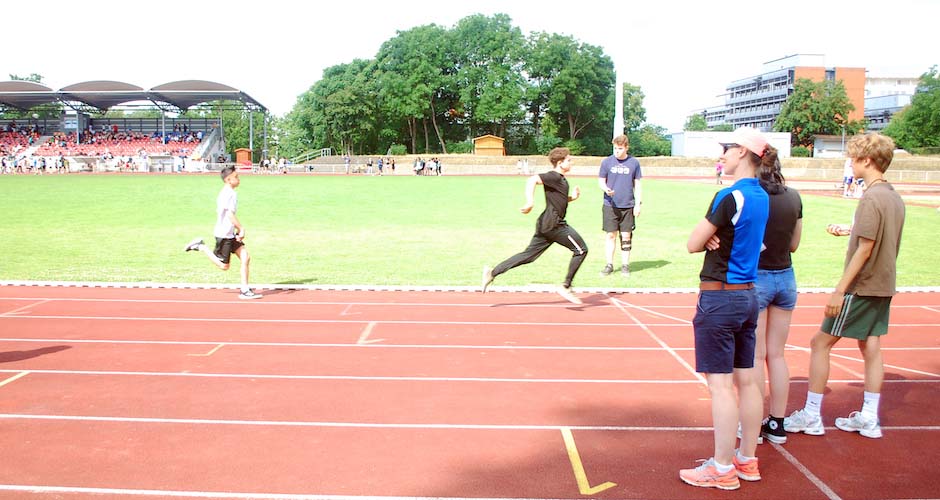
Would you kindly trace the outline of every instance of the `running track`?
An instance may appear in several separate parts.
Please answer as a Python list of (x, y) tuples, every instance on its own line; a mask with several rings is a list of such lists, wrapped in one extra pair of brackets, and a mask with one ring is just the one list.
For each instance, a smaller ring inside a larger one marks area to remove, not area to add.
[[(764, 479), (732, 493), (694, 488), (679, 481), (677, 471), (710, 456), (712, 445), (708, 391), (694, 369), (691, 326), (696, 294), (582, 293), (586, 305), (577, 307), (550, 293), (267, 290), (261, 301), (238, 301), (235, 290), (0, 286), (0, 498), (261, 498), (265, 499), (340, 498), (643, 498), (656, 499), (737, 498), (789, 499), (940, 498), (940, 478), (936, 473), (940, 434), (940, 293), (902, 293), (896, 297), (885, 347), (886, 378), (881, 415), (885, 438), (874, 441), (832, 428), (833, 419), (860, 407), (862, 366), (858, 350), (847, 340), (838, 345), (823, 411), (828, 433), (822, 437), (792, 435), (784, 446), (765, 444), (757, 448)], [(787, 357), (793, 378), (788, 412), (802, 405), (806, 388), (808, 339), (819, 326), (825, 294), (802, 294), (794, 318)]]

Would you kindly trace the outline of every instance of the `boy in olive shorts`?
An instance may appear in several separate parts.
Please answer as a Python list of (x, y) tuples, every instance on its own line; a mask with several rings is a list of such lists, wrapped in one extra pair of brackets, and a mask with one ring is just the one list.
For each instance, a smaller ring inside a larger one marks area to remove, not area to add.
[[(889, 137), (876, 133), (855, 136), (846, 144), (855, 177), (863, 179), (867, 187), (859, 202), (849, 236), (849, 243), (843, 275), (825, 307), (825, 317), (821, 327), (811, 341), (811, 356), (809, 374), (809, 387), (805, 407), (796, 411), (783, 421), (786, 432), (801, 432), (811, 435), (823, 435), (825, 431), (820, 412), (823, 395), (829, 374), (830, 351), (841, 337), (856, 338), (865, 364), (864, 396), (861, 410), (835, 420), (836, 427), (844, 431), (857, 432), (868, 438), (881, 438), (882, 434), (878, 417), (878, 409), (884, 371), (879, 338), (887, 333), (890, 302), (896, 291), (896, 263), (906, 210), (902, 199), (883, 175), (892, 161), (895, 145)], [(834, 235), (845, 235), (840, 226), (830, 225), (827, 231)]]
[(235, 190), (240, 184), (239, 173), (231, 166), (227, 166), (221, 170), (221, 175), (224, 185), (217, 198), (217, 216), (214, 232), (216, 243), (214, 250), (210, 250), (201, 238), (196, 238), (184, 247), (185, 251), (201, 251), (218, 267), (224, 271), (229, 269), (231, 256), (233, 253), (240, 258), (241, 291), (239, 295), (239, 299), (260, 299), (262, 295), (255, 293), (248, 285), (250, 258), (247, 247), (244, 243), (245, 229), (236, 215), (237, 209), (237, 195)]

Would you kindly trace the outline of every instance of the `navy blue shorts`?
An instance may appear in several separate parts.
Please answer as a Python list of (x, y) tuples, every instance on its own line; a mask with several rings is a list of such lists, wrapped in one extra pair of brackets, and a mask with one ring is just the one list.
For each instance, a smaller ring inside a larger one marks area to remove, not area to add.
[(755, 288), (744, 290), (706, 290), (700, 292), (693, 322), (695, 341), (696, 371), (702, 373), (732, 373), (735, 368), (745, 369), (754, 367), (755, 336), (758, 314), (757, 294)]

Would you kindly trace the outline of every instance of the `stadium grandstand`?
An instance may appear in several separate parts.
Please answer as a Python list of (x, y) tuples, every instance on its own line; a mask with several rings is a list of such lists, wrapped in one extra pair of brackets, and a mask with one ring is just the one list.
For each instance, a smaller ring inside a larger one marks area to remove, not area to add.
[[(237, 109), (264, 115), (264, 143), (263, 152), (267, 150), (267, 108), (244, 92), (220, 83), (198, 80), (170, 82), (147, 90), (128, 83), (112, 81), (91, 81), (69, 85), (57, 91), (36, 82), (17, 80), (0, 83), (0, 155), (2, 172), (22, 172), (38, 168), (69, 170), (197, 171), (215, 169), (218, 163), (229, 161), (225, 146), (225, 135), (219, 118), (200, 118), (180, 117), (187, 109), (212, 102), (213, 109)], [(160, 118), (100, 116), (117, 107), (124, 109), (155, 109), (160, 111)]]

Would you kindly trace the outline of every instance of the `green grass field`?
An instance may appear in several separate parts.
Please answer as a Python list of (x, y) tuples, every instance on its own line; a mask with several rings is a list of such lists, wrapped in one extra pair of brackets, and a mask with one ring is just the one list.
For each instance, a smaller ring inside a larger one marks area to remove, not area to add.
[[(443, 285), (478, 286), (483, 264), (493, 265), (526, 247), (545, 201), (538, 187), (536, 208), (528, 216), (520, 213), (525, 181), (524, 177), (330, 177), (290, 176), (243, 176), (239, 194), (239, 215), (247, 230), (252, 259), (252, 284), (361, 285)], [(211, 242), (216, 196), (222, 184), (217, 175), (173, 176), (0, 176), (0, 280), (96, 281), (231, 284), (238, 283), (238, 270), (220, 272), (200, 254), (182, 252), (185, 243), (198, 235)], [(571, 185), (581, 185), (583, 197), (570, 205), (567, 221), (586, 239), (591, 251), (574, 282), (574, 287), (643, 288), (696, 286), (703, 255), (686, 253), (685, 242), (718, 186), (684, 181), (645, 179), (644, 210), (634, 237), (633, 274), (628, 280), (616, 274), (602, 279), (604, 236), (601, 230), (601, 195), (594, 178), (571, 178)], [(804, 238), (794, 260), (800, 287), (833, 287), (840, 276), (847, 240), (824, 233), (829, 222), (850, 222), (856, 202), (804, 193)], [(940, 219), (932, 208), (908, 206), (898, 274), (898, 286), (940, 286), (940, 270), (933, 261)], [(570, 253), (556, 245), (535, 262), (501, 275), (494, 285), (558, 284), (563, 279)]]

